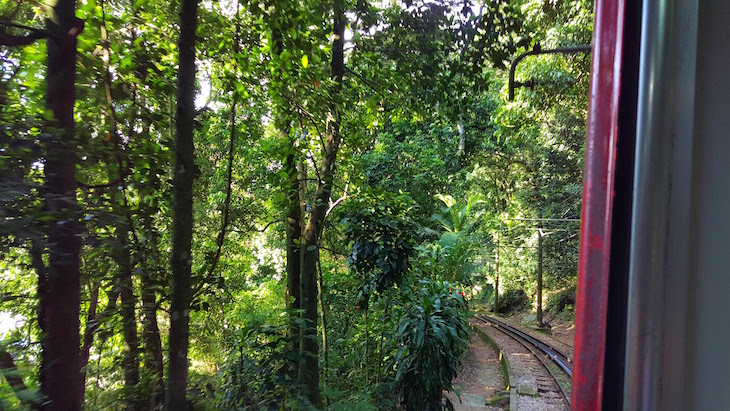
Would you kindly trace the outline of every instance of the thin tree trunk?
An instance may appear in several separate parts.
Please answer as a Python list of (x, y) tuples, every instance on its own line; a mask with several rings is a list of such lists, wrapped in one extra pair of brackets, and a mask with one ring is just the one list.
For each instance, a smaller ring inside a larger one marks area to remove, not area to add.
[[(300, 285), (301, 261), (301, 222), (302, 218), (300, 200), (300, 184), (296, 167), (296, 159), (293, 153), (294, 148), (288, 134), (282, 132), (279, 137), (287, 139), (287, 149), (291, 151), (286, 158), (284, 169), (288, 176), (287, 189), (287, 221), (286, 230), (287, 252), (286, 264), (287, 274), (287, 307), (290, 311), (289, 320), (289, 329), (290, 347), (293, 351), (297, 351), (300, 345), (299, 312), (301, 305)], [(292, 377), (298, 375), (299, 364), (295, 361), (291, 366)]]
[(196, 166), (194, 162), (193, 123), (195, 112), (194, 102), (195, 92), (195, 42), (198, 0), (182, 0), (180, 14), (181, 31), (178, 45), (179, 53), (178, 94), (176, 121), (175, 155), (173, 185), (173, 217), (171, 269), (172, 273), (171, 292), (168, 379), (166, 394), (166, 409), (170, 411), (182, 411), (187, 409), (186, 392), (188, 369), (189, 327), (189, 313), (192, 294), (191, 283), (191, 268), (192, 260), (191, 249), (193, 225), (193, 180), (197, 177)]
[[(144, 350), (143, 359), (144, 369), (153, 373), (153, 385), (149, 388), (150, 396), (149, 400), (151, 409), (164, 403), (164, 373), (163, 352), (157, 318), (158, 307), (156, 299), (155, 283), (160, 281), (163, 264), (159, 259), (158, 235), (153, 224), (153, 216), (160, 211), (154, 206), (143, 206), (144, 202), (140, 201), (143, 228), (145, 232), (145, 244), (139, 247), (148, 251), (143, 261), (143, 267), (140, 277), (140, 286), (141, 292), (143, 333), (142, 337)], [(159, 182), (159, 178), (154, 168), (149, 167), (147, 177), (146, 190), (154, 191)]]
[[(216, 250), (214, 254), (207, 273), (204, 273), (204, 281), (212, 277), (222, 254), (222, 250), (230, 220), (230, 206), (232, 194), (232, 180), (234, 156), (234, 151), (236, 139), (236, 120), (237, 108), (239, 97), (238, 93), (234, 89), (230, 113), (230, 121), (229, 144), (228, 151), (226, 195), (224, 201), (220, 229), (216, 239)], [(236, 34), (233, 47), (233, 71), (236, 72), (237, 68), (237, 56), (239, 48), (240, 36), (240, 27), (239, 16), (240, 0), (236, 7)]]
[(157, 318), (157, 311), (156, 294), (154, 290), (154, 285), (149, 271), (146, 268), (141, 275), (141, 293), (143, 320), (143, 345), (145, 350), (144, 363), (144, 368), (154, 374), (153, 380), (155, 384), (150, 388), (151, 397), (149, 400), (154, 407), (160, 405), (164, 400), (164, 373), (163, 352)]
[(117, 284), (121, 301), (120, 311), (122, 319), (122, 330), (125, 343), (122, 364), (124, 373), (126, 410), (135, 411), (142, 409), (139, 397), (134, 394), (134, 389), (139, 383), (139, 343), (135, 310), (136, 302), (133, 289), (130, 239), (131, 219), (128, 219), (129, 213), (126, 196), (126, 178), (125, 163), (122, 156), (123, 145), (117, 122), (111, 84), (111, 72), (109, 68), (110, 54), (110, 47), (107, 34), (106, 23), (105, 1), (101, 0), (100, 4), (102, 17), (100, 29), (104, 59), (104, 85), (107, 103), (107, 113), (110, 119), (118, 171), (117, 175), (110, 171), (109, 176), (110, 181), (118, 177), (122, 191), (112, 190), (111, 197), (113, 206), (119, 219), (115, 228), (116, 242), (113, 257), (118, 267)]
[(383, 355), (383, 350), (385, 331), (385, 327), (388, 317), (388, 311), (390, 303), (390, 299), (387, 299), (382, 322), (381, 333), (379, 345), (379, 350), (377, 367), (376, 380), (375, 379), (376, 385), (380, 381), (382, 361)]
[(59, 0), (54, 7), (55, 20), (47, 19), (47, 30), (57, 38), (47, 41), (48, 59), (46, 106), (54, 115), (54, 132), (47, 145), (48, 153), (44, 167), (45, 179), (44, 191), (46, 211), (55, 217), (48, 231), (49, 264), (47, 277), (40, 293), (45, 333), (45, 340), (41, 390), (47, 401), (43, 408), (49, 410), (75, 411), (81, 409), (81, 390), (82, 386), (80, 340), (80, 273), (81, 225), (79, 219), (79, 209), (76, 198), (77, 183), (76, 176), (76, 165), (77, 159), (74, 138), (75, 70), (77, 36), (83, 28), (83, 23), (75, 17), (75, 0)]
[(230, 220), (230, 207), (232, 192), (232, 177), (234, 157), (234, 152), (236, 133), (236, 111), (238, 96), (234, 91), (233, 101), (231, 108), (231, 124), (228, 154), (227, 175), (226, 196), (225, 196), (220, 229), (216, 239), (216, 249), (206, 277), (211, 277), (215, 270), (220, 259), (225, 238)]
[(538, 228), (538, 255), (537, 278), (537, 313), (536, 317), (538, 327), (544, 327), (543, 318), (542, 302), (543, 284), (543, 236), (541, 224)]
[(365, 333), (366, 343), (363, 363), (364, 365), (366, 377), (366, 386), (370, 385), (369, 384), (369, 371), (368, 362), (370, 342), (369, 327), (369, 305), (365, 310)]
[(122, 320), (122, 327), (125, 344), (122, 365), (124, 371), (126, 410), (140, 410), (141, 406), (138, 396), (134, 394), (133, 388), (139, 383), (139, 346), (135, 308), (136, 302), (133, 290), (132, 269), (129, 246), (129, 232), (125, 219), (117, 225), (117, 247), (115, 259), (119, 268), (118, 279), (118, 285), (120, 289), (120, 298), (121, 302), (120, 309)]
[[(287, 275), (286, 304), (289, 314), (288, 335), (290, 342), (290, 348), (294, 353), (300, 349), (301, 339), (301, 332), (299, 322), (299, 311), (301, 307), (300, 283), (302, 261), (301, 244), (302, 220), (303, 215), (300, 202), (304, 199), (300, 196), (301, 186), (298, 177), (294, 141), (290, 135), (290, 121), (291, 111), (282, 103), (277, 109), (276, 119), (277, 124), (279, 141), (283, 152), (283, 170), (286, 176), (283, 186), (286, 196), (286, 269)], [(273, 27), (271, 34), (274, 44), (274, 51), (278, 57), (283, 53), (284, 49), (280, 27)], [(299, 378), (299, 371), (300, 365), (298, 361), (293, 361), (289, 366), (290, 378), (295, 379)], [(277, 91), (281, 98), (285, 100), (284, 92), (287, 88), (283, 81), (283, 70), (279, 74)], [(301, 184), (307, 184), (302, 179)]]
[(324, 303), (324, 288), (321, 264), (321, 257), (318, 249), (317, 251), (318, 255), (317, 263), (318, 273), (318, 289), (320, 312), (320, 318), (322, 330), (321, 329), (322, 339), (322, 350), (324, 358), (324, 370), (322, 370), (323, 380), (322, 385), (326, 388), (327, 381), (326, 376), (329, 366), (327, 344), (327, 322), (326, 309)]
[(501, 234), (502, 226), (501, 220), (499, 230), (497, 235), (496, 256), (495, 261), (494, 294), (494, 302), (493, 311), (496, 315), (499, 311), (499, 280), (500, 248)]
[(301, 273), (301, 297), (304, 323), (301, 346), (304, 366), (300, 371), (300, 379), (306, 388), (308, 397), (312, 404), (319, 405), (321, 401), (319, 384), (318, 339), (316, 334), (317, 324), (317, 280), (316, 269), (318, 241), (323, 228), (323, 224), (331, 195), (336, 159), (341, 140), (339, 106), (338, 100), (344, 71), (344, 30), (346, 23), (343, 4), (337, 0), (335, 7), (333, 53), (331, 67), (331, 74), (336, 83), (330, 105), (324, 151), (324, 156), (321, 161), (318, 186), (314, 196), (311, 213), (303, 232), (303, 257)]
[(7, 352), (2, 344), (0, 344), (0, 375), (4, 376), (17, 399), (27, 406), (31, 409), (36, 410), (41, 403), (41, 397), (36, 393), (29, 390), (19, 372), (11, 355)]
[(41, 245), (39, 240), (32, 240), (30, 253), (31, 257), (31, 264), (36, 271), (38, 276), (37, 294), (38, 300), (37, 315), (37, 319), (41, 335), (41, 361), (39, 371), (39, 386), (43, 387), (48, 384), (48, 359), (49, 351), (47, 347), (47, 341), (44, 337), (48, 332), (46, 316), (48, 303), (47, 297), (48, 291), (48, 269), (43, 260), (44, 247)]
[(83, 340), (81, 365), (82, 369), (82, 386), (81, 390), (82, 404), (85, 400), (85, 385), (88, 372), (87, 367), (90, 355), (90, 350), (93, 343), (93, 339), (95, 331), (98, 327), (98, 320), (97, 315), (98, 301), (100, 285), (98, 281), (94, 281), (89, 292), (89, 308), (88, 308)]
[[(152, 373), (151, 379), (152, 383), (148, 388), (148, 409), (156, 409), (164, 403), (165, 394), (163, 352), (157, 318), (158, 307), (156, 297), (155, 282), (160, 280), (163, 265), (159, 257), (158, 236), (153, 224), (153, 218), (159, 211), (158, 206), (148, 206), (146, 201), (140, 201), (140, 212), (145, 239), (142, 245), (137, 236), (133, 236), (138, 255), (138, 260), (142, 267), (140, 274), (140, 293), (142, 316), (142, 344), (143, 348), (142, 365), (146, 371)], [(143, 197), (145, 192), (153, 192), (159, 188), (159, 176), (154, 167), (148, 167), (146, 181), (140, 183), (139, 196)], [(129, 121), (127, 134), (131, 140), (134, 133), (134, 121)], [(137, 85), (132, 83), (132, 102), (136, 105), (137, 97)], [(137, 39), (135, 27), (131, 26), (130, 31), (132, 42)], [(134, 11), (135, 20), (139, 16), (133, 0), (130, 5)], [(150, 124), (144, 124), (149, 133)], [(130, 214), (128, 220), (131, 227), (132, 223)], [(137, 110), (133, 110), (134, 116), (138, 115)], [(139, 81), (143, 80), (142, 76), (138, 76)]]

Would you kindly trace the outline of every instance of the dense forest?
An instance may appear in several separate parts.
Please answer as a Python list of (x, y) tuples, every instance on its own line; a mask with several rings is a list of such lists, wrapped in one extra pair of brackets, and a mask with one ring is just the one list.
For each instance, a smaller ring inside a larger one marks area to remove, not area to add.
[(445, 397), (470, 337), (468, 318), (475, 306), (501, 311), (546, 309), (569, 319), (574, 299), (590, 54), (534, 55), (521, 61), (515, 76), (523, 85), (509, 102), (507, 80), (511, 61), (524, 52), (591, 43), (593, 13), (591, 0), (336, 0), (256, 1), (234, 0), (2, 0), (0, 4), (0, 323), (0, 410), (434, 410), (451, 409)]

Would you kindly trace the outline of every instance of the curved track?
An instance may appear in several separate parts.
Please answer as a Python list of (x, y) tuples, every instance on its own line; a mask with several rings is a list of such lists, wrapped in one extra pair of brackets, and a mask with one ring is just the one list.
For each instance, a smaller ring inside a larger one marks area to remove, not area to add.
[(558, 370), (567, 376), (569, 381), (572, 377), (572, 369), (568, 357), (556, 348), (539, 340), (499, 319), (489, 316), (483, 315), (479, 315), (474, 318), (491, 325), (495, 328), (521, 344), (535, 356), (545, 368), (553, 379), (566, 403), (570, 406), (570, 394), (566, 389), (560, 378), (556, 375), (555, 364)]

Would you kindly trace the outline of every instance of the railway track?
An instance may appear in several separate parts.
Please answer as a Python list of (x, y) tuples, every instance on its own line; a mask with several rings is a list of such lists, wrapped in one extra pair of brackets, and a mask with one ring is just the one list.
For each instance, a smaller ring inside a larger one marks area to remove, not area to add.
[(489, 316), (483, 315), (479, 315), (474, 318), (480, 321), (491, 326), (506, 335), (511, 339), (516, 341), (534, 355), (546, 370), (552, 379), (540, 379), (536, 380), (539, 396), (554, 397), (556, 393), (564, 400), (566, 404), (570, 407), (570, 381), (572, 378), (572, 368), (571, 363), (567, 356), (558, 349), (518, 329), (499, 319)]

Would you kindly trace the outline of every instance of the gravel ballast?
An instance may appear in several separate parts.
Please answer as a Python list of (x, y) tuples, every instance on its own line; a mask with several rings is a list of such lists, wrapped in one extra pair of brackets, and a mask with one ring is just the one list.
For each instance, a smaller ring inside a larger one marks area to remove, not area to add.
[[(559, 411), (568, 410), (568, 404), (557, 394), (557, 387), (549, 374), (531, 352), (519, 343), (492, 326), (482, 323), (476, 325), (490, 336), (498, 345), (509, 361), (510, 375), (513, 388), (518, 388), (517, 403), (517, 411)], [(537, 392), (537, 396), (520, 394), (526, 392), (531, 394)], [(536, 333), (531, 331), (531, 335)]]

